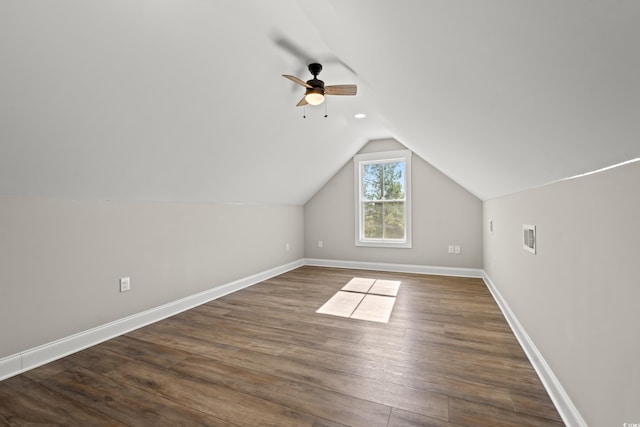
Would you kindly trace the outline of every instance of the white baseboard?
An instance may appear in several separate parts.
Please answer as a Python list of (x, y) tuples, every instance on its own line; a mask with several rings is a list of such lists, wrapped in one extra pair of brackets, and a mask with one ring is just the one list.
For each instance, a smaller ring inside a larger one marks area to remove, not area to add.
[(0, 359), (0, 380), (19, 374), (92, 346), (139, 328), (166, 318), (250, 286), (304, 265), (304, 259), (296, 261), (280, 266), (183, 298), (149, 310), (93, 328), (65, 338)]
[(301, 259), (294, 262), (287, 264), (171, 302), (164, 305), (75, 334), (4, 358), (0, 359), (0, 381), (69, 355), (118, 336), (174, 315), (241, 289), (255, 284), (304, 265), (343, 268), (439, 275), (483, 278), (483, 271), (479, 269), (411, 265), (383, 263), (313, 259)]
[(569, 427), (587, 427), (586, 423), (551, 369), (506, 302), (487, 274), (483, 273), (483, 279), (499, 307), (528, 358), (538, 375), (565, 424)]
[(450, 276), (479, 278), (483, 278), (484, 271), (481, 269), (450, 267), (430, 266), (402, 264), (383, 263), (373, 262), (348, 261), (308, 258), (304, 260), (305, 265), (313, 266), (370, 270), (396, 272)]
[(541, 380), (566, 425), (570, 427), (582, 427), (587, 425), (553, 372), (504, 299), (487, 274), (481, 269), (413, 265), (317, 259), (302, 259), (183, 298), (163, 305), (32, 349), (0, 359), (0, 381), (45, 364), (139, 328), (166, 318), (294, 269), (305, 265), (314, 266), (382, 271), (479, 278), (483, 279)]
[(0, 359), (0, 380), (10, 377), (17, 374), (21, 372), (21, 358), (20, 354), (16, 354), (18, 355), (13, 355)]

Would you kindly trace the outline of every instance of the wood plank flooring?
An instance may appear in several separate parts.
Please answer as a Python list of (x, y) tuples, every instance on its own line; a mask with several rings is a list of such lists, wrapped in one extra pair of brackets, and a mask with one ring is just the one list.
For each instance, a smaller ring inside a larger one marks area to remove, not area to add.
[[(482, 280), (475, 279), (310, 267), (303, 267), (15, 377), (0, 382), (0, 425), (162, 426), (193, 425), (230, 426), (491, 426), (559, 426), (563, 423)], [(390, 322), (386, 324), (317, 314), (316, 310), (353, 277), (368, 277), (402, 281)]]

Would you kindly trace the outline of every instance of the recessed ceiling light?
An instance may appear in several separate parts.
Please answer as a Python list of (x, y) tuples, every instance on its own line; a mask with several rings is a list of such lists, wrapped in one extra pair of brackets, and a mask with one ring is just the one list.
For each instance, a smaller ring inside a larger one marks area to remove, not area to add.
[(358, 119), (362, 119), (366, 117), (366, 114), (362, 113), (358, 113), (353, 116)]

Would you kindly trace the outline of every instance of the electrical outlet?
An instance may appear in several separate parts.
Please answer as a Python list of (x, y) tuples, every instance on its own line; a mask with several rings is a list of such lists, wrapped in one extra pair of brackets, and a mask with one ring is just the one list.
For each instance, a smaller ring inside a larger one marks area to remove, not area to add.
[(288, 253), (290, 250), (290, 244), (288, 243), (287, 244), (286, 242), (285, 249)]
[(456, 254), (460, 254), (461, 252), (461, 247), (458, 245), (456, 245), (454, 249), (454, 253)]
[(120, 279), (120, 292), (126, 292), (130, 290), (130, 277), (125, 277)]
[(318, 241), (318, 246), (319, 248), (323, 248), (323, 241), (321, 240)]
[(454, 245), (449, 245), (448, 248), (448, 252), (449, 254), (453, 254), (454, 252)]

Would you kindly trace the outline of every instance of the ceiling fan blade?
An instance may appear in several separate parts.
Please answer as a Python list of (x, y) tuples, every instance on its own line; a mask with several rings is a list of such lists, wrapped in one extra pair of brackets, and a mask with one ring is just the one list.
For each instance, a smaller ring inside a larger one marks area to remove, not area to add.
[(306, 105), (309, 103), (306, 101), (306, 97), (303, 97), (296, 105), (297, 107)]
[(294, 76), (288, 75), (284, 75), (282, 76), (304, 87), (309, 88), (313, 88), (310, 85), (298, 78)]
[(306, 54), (306, 52), (299, 46), (295, 43), (284, 36), (279, 34), (273, 34), (272, 37), (276, 45), (291, 54), (305, 64), (316, 62), (313, 58)]
[(357, 91), (357, 86), (354, 84), (350, 84), (346, 85), (331, 85), (325, 87), (325, 95), (339, 95), (352, 96), (356, 95)]

